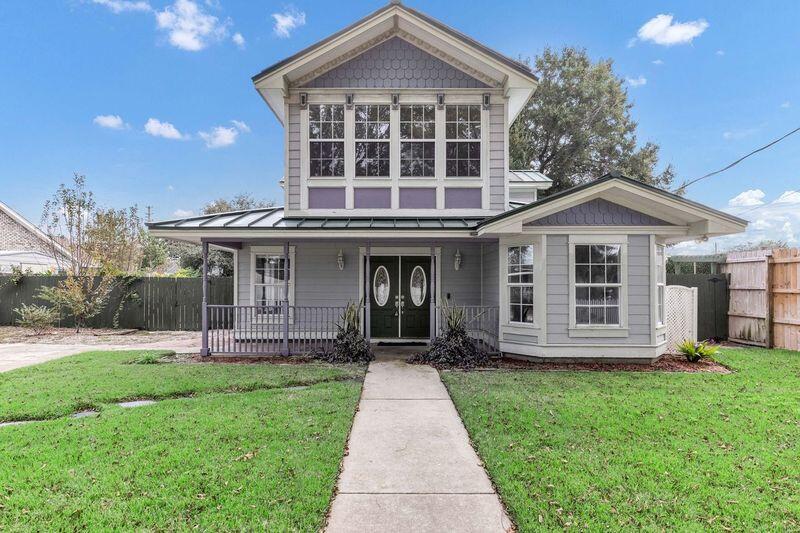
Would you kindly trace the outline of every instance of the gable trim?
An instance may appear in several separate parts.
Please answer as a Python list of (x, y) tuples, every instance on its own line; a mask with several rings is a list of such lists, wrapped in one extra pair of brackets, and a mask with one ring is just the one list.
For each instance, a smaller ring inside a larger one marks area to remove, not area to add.
[(65, 257), (69, 257), (71, 255), (60, 244), (50, 239), (50, 237), (39, 228), (33, 224), (6, 204), (0, 201), (0, 211), (2, 211), (9, 216), (12, 220), (18, 224), (41, 241), (44, 246), (48, 247), (53, 246), (56, 250), (58, 252)]

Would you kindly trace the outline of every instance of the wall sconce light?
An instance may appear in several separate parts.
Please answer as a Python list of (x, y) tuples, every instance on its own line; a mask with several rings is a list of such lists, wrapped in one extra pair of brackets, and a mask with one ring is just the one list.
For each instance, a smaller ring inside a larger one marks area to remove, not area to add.
[(339, 270), (341, 271), (344, 269), (345, 263), (343, 251), (341, 249), (338, 251), (337, 258), (337, 265)]
[(455, 254), (454, 257), (454, 269), (455, 271), (459, 271), (461, 266), (462, 261), (462, 257), (459, 249), (457, 249)]
[(352, 109), (353, 107), (354, 98), (354, 94), (350, 93), (351, 94), (346, 94), (345, 98), (346, 102), (346, 108), (348, 109)]
[(400, 94), (398, 93), (393, 93), (391, 96), (392, 107), (393, 109), (397, 109), (399, 105)]
[(438, 93), (436, 97), (437, 99), (437, 105), (440, 110), (444, 107), (445, 99), (445, 94), (443, 93)]
[(302, 109), (306, 109), (308, 105), (308, 94), (306, 93), (300, 93), (299, 98), (300, 96), (300, 105)]
[(483, 109), (488, 110), (490, 107), (490, 94), (488, 93), (484, 93), (483, 96)]

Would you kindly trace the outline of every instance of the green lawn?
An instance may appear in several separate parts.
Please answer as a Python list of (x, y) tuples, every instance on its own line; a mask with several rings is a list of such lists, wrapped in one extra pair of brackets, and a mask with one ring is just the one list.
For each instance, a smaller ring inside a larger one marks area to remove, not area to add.
[(442, 375), (476, 447), (520, 531), (568, 527), (596, 529), (701, 530), (797, 530), (800, 526), (800, 353), (775, 350), (725, 349), (718, 358), (736, 372), (728, 374), (546, 372), (526, 371), (447, 372)]
[(166, 354), (170, 352), (90, 352), (0, 374), (0, 421), (54, 418), (87, 408), (102, 408), (102, 404), (141, 398), (172, 398), (202, 393), (227, 391), (240, 392), (362, 377), (364, 370), (358, 366), (333, 366), (325, 364), (276, 365), (266, 364), (130, 364), (149, 355)]
[[(333, 367), (325, 365), (125, 365), (133, 354), (92, 353), (2, 375), (3, 414), (14, 413), (13, 418), (32, 418), (66, 411), (83, 401), (103, 408), (97, 417), (77, 419), (64, 418), (0, 428), (0, 530), (210, 530), (247, 530), (314, 531), (323, 525), (360, 392), (363, 367)], [(169, 399), (150, 405), (128, 410), (101, 402), (124, 398), (183, 395), (189, 393), (194, 397)], [(58, 408), (44, 409), (47, 401), (58, 401)], [(298, 383), (317, 383), (305, 388), (287, 388)], [(37, 376), (41, 377), (41, 388), (35, 386)], [(59, 389), (66, 399), (58, 400)]]

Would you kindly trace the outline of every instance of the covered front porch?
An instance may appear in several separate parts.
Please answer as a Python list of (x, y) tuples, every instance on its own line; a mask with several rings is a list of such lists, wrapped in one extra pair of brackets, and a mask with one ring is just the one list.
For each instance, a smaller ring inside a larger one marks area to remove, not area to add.
[[(379, 239), (371, 242), (353, 238), (331, 239), (240, 239), (202, 238), (203, 258), (202, 355), (306, 355), (331, 351), (347, 304), (358, 305), (360, 330), (372, 344), (428, 343), (444, 330), (446, 307), (457, 306), (465, 310), (467, 331), (484, 350), (494, 353), (499, 350), (498, 251), (497, 242), (459, 239)], [(208, 252), (212, 247), (228, 251), (234, 255), (234, 305), (207, 304)]]

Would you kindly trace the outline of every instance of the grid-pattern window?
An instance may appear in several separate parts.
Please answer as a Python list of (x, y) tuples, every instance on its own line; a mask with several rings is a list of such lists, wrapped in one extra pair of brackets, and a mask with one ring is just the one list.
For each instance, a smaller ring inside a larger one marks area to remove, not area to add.
[(404, 177), (435, 177), (435, 105), (402, 105), (400, 109), (400, 175)]
[[(285, 267), (287, 259), (283, 255), (265, 254), (256, 254), (255, 257), (253, 290), (254, 294), (254, 305), (259, 306), (259, 314), (278, 314), (282, 313), (281, 302), (287, 298), (286, 289)], [(291, 285), (291, 272), (289, 281)]]
[(446, 176), (451, 177), (481, 177), (481, 105), (447, 105), (445, 114), (446, 122), (445, 126), (446, 134)]
[(344, 177), (344, 106), (336, 104), (318, 104), (309, 106), (309, 121), (310, 177)]
[(665, 321), (665, 309), (664, 304), (665, 300), (666, 274), (666, 264), (665, 245), (656, 245), (656, 291), (657, 297), (656, 320), (657, 325), (660, 326), (664, 325)]
[(507, 251), (507, 281), (509, 301), (509, 322), (532, 324), (534, 320), (534, 309), (533, 260), (534, 254), (532, 245), (510, 246)]
[(574, 245), (575, 263), (575, 321), (577, 325), (620, 325), (620, 297), (622, 284), (621, 271), (622, 250), (620, 245), (587, 244), (585, 245)]
[(355, 175), (362, 177), (389, 177), (390, 162), (390, 105), (356, 105), (355, 110)]

